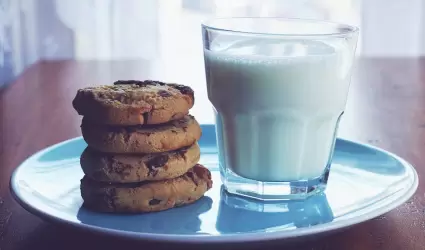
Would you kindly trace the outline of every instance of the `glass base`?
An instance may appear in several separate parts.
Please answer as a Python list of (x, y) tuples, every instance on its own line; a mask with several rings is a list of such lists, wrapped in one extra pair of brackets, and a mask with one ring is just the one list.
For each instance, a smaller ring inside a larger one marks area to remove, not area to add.
[(231, 171), (231, 170), (220, 167), (221, 180), (226, 191), (232, 194), (248, 197), (253, 199), (266, 201), (281, 200), (296, 200), (305, 199), (315, 194), (323, 192), (326, 188), (328, 178), (330, 170), (330, 165), (325, 168), (324, 174), (316, 178), (306, 180), (283, 182), (263, 182), (245, 178), (238, 175)]

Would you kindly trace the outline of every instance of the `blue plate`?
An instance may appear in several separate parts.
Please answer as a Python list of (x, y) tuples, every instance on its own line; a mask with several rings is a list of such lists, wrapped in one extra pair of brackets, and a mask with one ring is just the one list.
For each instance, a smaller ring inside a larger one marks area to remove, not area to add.
[(395, 155), (378, 148), (341, 139), (337, 140), (328, 186), (325, 192), (303, 201), (283, 202), (260, 202), (229, 195), (222, 190), (217, 161), (217, 150), (213, 125), (202, 125), (203, 135), (199, 143), (202, 151), (200, 162), (211, 170), (214, 183), (213, 187), (202, 199), (190, 205), (156, 213), (133, 215), (119, 215), (96, 213), (82, 208), (79, 186), (83, 173), (80, 168), (79, 157), (86, 145), (81, 137), (65, 141), (47, 148), (31, 156), (16, 169), (11, 179), (11, 189), (16, 199), (25, 209), (38, 216), (51, 221), (64, 223), (78, 228), (135, 239), (198, 243), (211, 242), (235, 242), (262, 241), (274, 239), (284, 239), (320, 233), (342, 228), (362, 222), (386, 213), (408, 200), (414, 193), (418, 185), (418, 178), (415, 170), (410, 164)]

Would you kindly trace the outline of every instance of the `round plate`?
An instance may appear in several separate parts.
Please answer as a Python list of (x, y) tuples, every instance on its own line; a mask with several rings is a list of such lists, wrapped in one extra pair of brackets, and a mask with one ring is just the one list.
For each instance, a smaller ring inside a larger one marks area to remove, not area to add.
[(200, 162), (211, 170), (214, 182), (213, 187), (203, 198), (190, 205), (156, 213), (129, 215), (106, 214), (93, 212), (82, 208), (79, 186), (83, 174), (79, 164), (79, 156), (87, 145), (81, 137), (69, 140), (47, 148), (31, 156), (16, 169), (11, 179), (11, 188), (15, 198), (23, 207), (32, 213), (45, 219), (66, 224), (84, 229), (136, 239), (199, 243), (210, 242), (234, 242), (263, 241), (273, 239), (283, 239), (308, 235), (329, 231), (345, 227), (365, 221), (383, 214), (407, 201), (414, 193), (418, 185), (418, 177), (413, 167), (402, 159), (390, 153), (377, 148), (341, 139), (337, 140), (333, 162), (326, 191), (303, 201), (274, 202), (266, 203), (229, 195), (222, 190), (217, 161), (217, 150), (213, 125), (202, 125), (203, 135), (199, 142), (202, 154)]

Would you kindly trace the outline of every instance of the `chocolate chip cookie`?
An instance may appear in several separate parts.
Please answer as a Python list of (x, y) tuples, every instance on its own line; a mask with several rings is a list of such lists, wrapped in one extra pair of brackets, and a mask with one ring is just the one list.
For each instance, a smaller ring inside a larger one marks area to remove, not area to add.
[(115, 126), (107, 126), (94, 123), (83, 118), (81, 126), (82, 136), (88, 145), (97, 151), (113, 153), (156, 153), (176, 150), (180, 148), (190, 146), (200, 139), (202, 132), (200, 126), (193, 116), (188, 115), (179, 120), (172, 121), (166, 124), (152, 125)]
[(169, 180), (136, 183), (118, 184), (103, 183), (94, 181), (85, 175), (81, 181), (81, 193), (83, 200), (83, 206), (89, 209), (100, 212), (131, 213), (160, 211), (192, 203), (201, 198), (212, 186), (211, 172), (202, 165), (197, 164), (185, 174), (179, 177)]
[(194, 105), (194, 92), (190, 87), (182, 85), (147, 80), (143, 81), (127, 80), (129, 81), (117, 81), (112, 85), (106, 85), (90, 87), (79, 89), (72, 103), (75, 110), (81, 115), (92, 121), (100, 124), (123, 125), (157, 124), (164, 123), (184, 117)]
[(94, 150), (89, 147), (85, 149), (80, 158), (80, 162), (83, 172), (92, 179), (98, 181), (116, 183), (123, 183), (147, 181), (170, 179), (175, 178), (184, 174), (198, 162), (200, 158), (200, 149), (198, 144), (194, 143), (193, 145), (176, 150), (162, 153), (148, 154), (117, 154), (105, 153)]

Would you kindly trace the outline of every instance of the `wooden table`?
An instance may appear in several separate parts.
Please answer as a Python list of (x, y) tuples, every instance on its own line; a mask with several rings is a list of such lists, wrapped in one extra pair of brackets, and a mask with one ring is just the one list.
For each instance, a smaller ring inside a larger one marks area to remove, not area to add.
[[(10, 175), (15, 167), (28, 156), (49, 145), (80, 135), (80, 117), (76, 115), (70, 104), (78, 88), (88, 85), (106, 83), (121, 78), (141, 78), (152, 77), (152, 66), (149, 61), (135, 62), (90, 62), (58, 61), (56, 62), (41, 62), (31, 67), (14, 83), (0, 93), (0, 115), (1, 119), (0, 148), (0, 249), (86, 249), (116, 249), (122, 247), (154, 249), (164, 247), (160, 244), (129, 242), (120, 240), (47, 223), (25, 211), (11, 197), (8, 185)], [(355, 72), (346, 112), (341, 127), (339, 136), (369, 143), (391, 151), (403, 157), (416, 166), (420, 179), (418, 191), (409, 202), (381, 217), (330, 235), (305, 239), (300, 242), (270, 242), (273, 249), (336, 249), (340, 250), (395, 249), (406, 250), (415, 249), (425, 249), (425, 182), (420, 181), (425, 175), (425, 59), (404, 59), (370, 58), (358, 60)], [(193, 249), (206, 248), (197, 246)], [(181, 247), (175, 245), (173, 249)]]

